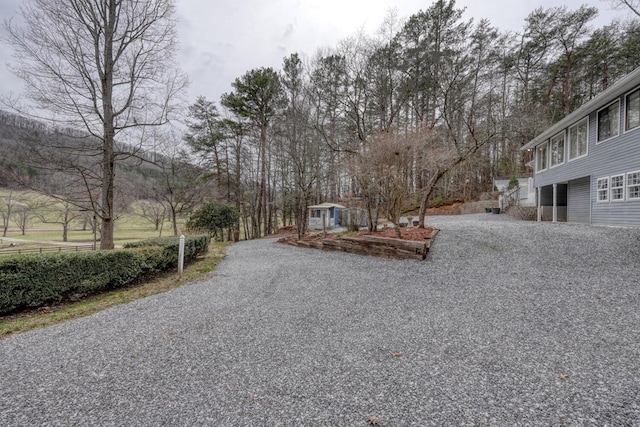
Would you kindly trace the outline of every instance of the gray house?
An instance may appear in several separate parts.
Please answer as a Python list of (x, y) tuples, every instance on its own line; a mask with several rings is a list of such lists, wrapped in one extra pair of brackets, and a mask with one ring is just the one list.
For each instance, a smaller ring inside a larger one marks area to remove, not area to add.
[(527, 143), (522, 150), (534, 150), (534, 180), (537, 196), (538, 220), (562, 221), (613, 225), (640, 226), (640, 68), (638, 68)]

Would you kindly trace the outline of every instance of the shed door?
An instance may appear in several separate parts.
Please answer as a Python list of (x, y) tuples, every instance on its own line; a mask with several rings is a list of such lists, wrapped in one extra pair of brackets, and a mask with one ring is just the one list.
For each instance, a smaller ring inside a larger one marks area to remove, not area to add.
[(569, 181), (568, 186), (567, 205), (567, 218), (568, 222), (587, 223), (591, 223), (590, 212), (590, 177), (585, 177), (575, 180)]

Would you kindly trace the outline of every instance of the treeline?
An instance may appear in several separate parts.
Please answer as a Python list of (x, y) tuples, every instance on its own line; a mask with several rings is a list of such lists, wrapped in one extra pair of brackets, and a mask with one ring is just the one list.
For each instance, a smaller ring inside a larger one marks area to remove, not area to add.
[(187, 143), (212, 172), (222, 196), (241, 212), (246, 237), (258, 237), (275, 231), (279, 226), (296, 223), (300, 234), (304, 232), (307, 205), (328, 201), (366, 208), (374, 219), (381, 213), (393, 221), (402, 212), (415, 207), (422, 217), (430, 198), (473, 198), (480, 192), (491, 191), (493, 176), (512, 176), (528, 172), (529, 154), (520, 152), (520, 147), (549, 125), (578, 107), (640, 64), (640, 25), (638, 21), (613, 23), (594, 30), (592, 25), (598, 9), (585, 6), (573, 11), (564, 6), (534, 10), (526, 19), (521, 33), (503, 32), (486, 21), (465, 20), (454, 0), (441, 0), (401, 22), (391, 13), (376, 35), (358, 34), (304, 62), (296, 53), (284, 59), (281, 71), (268, 68), (252, 69), (233, 82), (233, 91), (222, 96), (218, 105), (201, 97), (189, 110)]

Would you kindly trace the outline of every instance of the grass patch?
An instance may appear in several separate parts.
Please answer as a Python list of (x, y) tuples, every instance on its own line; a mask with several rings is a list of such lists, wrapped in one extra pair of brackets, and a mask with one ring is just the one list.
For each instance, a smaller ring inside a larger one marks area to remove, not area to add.
[[(159, 235), (159, 231), (154, 230), (153, 227), (132, 227), (127, 224), (121, 224), (114, 228), (114, 240), (115, 244), (120, 245), (124, 243), (151, 238), (157, 238)], [(6, 237), (22, 240), (41, 241), (62, 242), (62, 228), (58, 229), (52, 229), (56, 226), (49, 224), (50, 228), (43, 228), (45, 226), (28, 228), (24, 235), (18, 232), (14, 232), (8, 233)], [(73, 228), (68, 231), (68, 241), (81, 244), (93, 244), (93, 233), (91, 229), (83, 230)], [(173, 236), (173, 231), (171, 227), (165, 227), (163, 231), (163, 236)], [(98, 243), (100, 237), (98, 233)]]
[(0, 340), (12, 334), (49, 326), (65, 321), (86, 316), (109, 308), (177, 288), (190, 282), (207, 277), (224, 257), (224, 250), (229, 243), (217, 243), (211, 242), (208, 254), (198, 259), (186, 266), (183, 272), (183, 278), (179, 281), (176, 270), (158, 276), (153, 280), (126, 288), (120, 289), (89, 297), (81, 301), (41, 308), (37, 310), (0, 317)]

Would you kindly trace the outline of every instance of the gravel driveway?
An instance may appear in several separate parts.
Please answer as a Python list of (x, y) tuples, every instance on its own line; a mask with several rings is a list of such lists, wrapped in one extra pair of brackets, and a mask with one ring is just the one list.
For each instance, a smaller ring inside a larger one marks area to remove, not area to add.
[(0, 426), (75, 425), (366, 426), (368, 417), (376, 416), (382, 426), (519, 426), (640, 426), (640, 229), (611, 228), (562, 224), (519, 222), (503, 215), (480, 215), (428, 218), (428, 222), (442, 229), (427, 261), (401, 261), (291, 247), (266, 240), (243, 242), (229, 247), (228, 256), (211, 279), (53, 327), (12, 336), (0, 342)]

